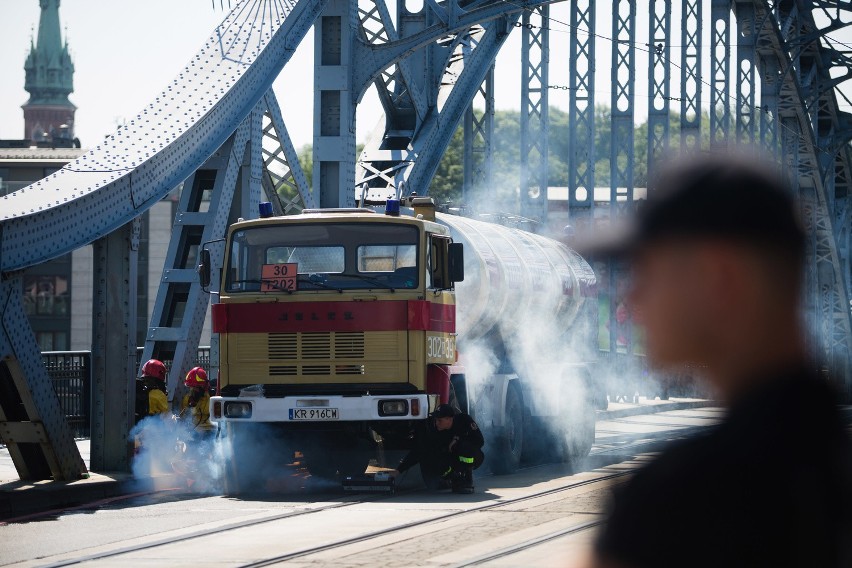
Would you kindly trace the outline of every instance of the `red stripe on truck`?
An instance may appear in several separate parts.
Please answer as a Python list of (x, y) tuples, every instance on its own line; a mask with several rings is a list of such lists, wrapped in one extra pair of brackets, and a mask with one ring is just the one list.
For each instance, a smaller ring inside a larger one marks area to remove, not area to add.
[(240, 304), (214, 304), (212, 309), (213, 331), (217, 333), (254, 333), (360, 331), (394, 331), (413, 330), (455, 333), (455, 306), (431, 303), (427, 301), (417, 301), (321, 302)]

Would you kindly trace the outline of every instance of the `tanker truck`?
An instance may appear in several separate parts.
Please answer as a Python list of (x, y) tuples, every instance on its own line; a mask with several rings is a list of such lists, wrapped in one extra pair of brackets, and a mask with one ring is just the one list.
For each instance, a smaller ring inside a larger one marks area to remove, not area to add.
[(514, 228), (465, 217), (438, 213), (431, 198), (414, 197), (402, 201), (390, 200), (384, 212), (368, 208), (307, 210), (298, 215), (241, 220), (228, 228), (221, 271), (211, 271), (211, 252), (202, 249), (199, 272), (204, 287), (218, 274), (218, 300), (211, 306), (213, 331), (219, 336), (220, 368), (217, 396), (211, 397), (211, 413), (232, 453), (224, 461), (226, 490), (234, 492), (270, 475), (268, 468), (289, 461), (297, 451), (311, 473), (321, 476), (363, 472), (371, 456), (405, 448), (411, 430), (440, 403), (449, 403), (475, 417), (486, 435), (488, 467), (499, 474), (515, 471), (523, 458), (541, 452), (570, 462), (586, 456), (593, 442), (595, 416), (591, 368), (595, 333), (595, 275), (586, 261), (560, 242)]

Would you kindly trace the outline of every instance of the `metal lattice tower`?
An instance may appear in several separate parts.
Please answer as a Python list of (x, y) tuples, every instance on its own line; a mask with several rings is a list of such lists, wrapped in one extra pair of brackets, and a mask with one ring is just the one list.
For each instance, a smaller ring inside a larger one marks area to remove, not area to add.
[(634, 174), (633, 168), (634, 158), (634, 126), (635, 80), (636, 5), (633, 0), (616, 0), (613, 5), (612, 37), (616, 39), (612, 47), (611, 139), (610, 166), (610, 201), (611, 217), (622, 216), (632, 209), (633, 204)]
[(680, 146), (683, 151), (692, 151), (700, 148), (701, 138), (701, 126), (703, 74), (701, 64), (703, 51), (702, 40), (702, 8), (703, 2), (699, 0), (684, 0), (682, 4), (681, 51), (680, 102)]
[(596, 160), (595, 149), (595, 35), (596, 28), (595, 0), (579, 0), (571, 4), (570, 26), (577, 32), (570, 36), (569, 53), (569, 135), (571, 153), (569, 157), (569, 209), (572, 218), (589, 218), (593, 216)]
[(521, 134), (519, 195), (520, 199), (520, 212), (522, 216), (539, 221), (544, 221), (547, 215), (548, 173), (547, 169), (549, 125), (548, 115), (549, 67), (549, 5), (543, 5), (523, 13), (521, 22), (522, 36), (522, 50), (521, 54), (522, 68), (520, 124)]
[(648, 100), (648, 115), (647, 170), (649, 182), (652, 177), (654, 165), (664, 154), (669, 146), (670, 132), (669, 125), (671, 92), (670, 87), (671, 59), (671, 0), (652, 0), (650, 4), (649, 33), (650, 42), (649, 51), (650, 62), (648, 70), (649, 95)]
[[(492, 143), (494, 131), (494, 115), (495, 111), (494, 94), (494, 66), (487, 73), (485, 78), (477, 93), (476, 99), (482, 102), (484, 108), (482, 113), (478, 115), (473, 103), (465, 112), (464, 121), (464, 179), (462, 191), (462, 200), (465, 204), (472, 198), (478, 198), (487, 201), (491, 197), (493, 186), (493, 148)], [(482, 193), (475, 193), (478, 189)]]

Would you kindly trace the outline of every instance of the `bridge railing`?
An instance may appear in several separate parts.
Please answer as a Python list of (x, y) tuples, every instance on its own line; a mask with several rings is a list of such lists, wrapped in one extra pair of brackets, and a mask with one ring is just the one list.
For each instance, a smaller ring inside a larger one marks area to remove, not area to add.
[[(89, 438), (91, 431), (92, 376), (91, 351), (52, 351), (42, 353), (44, 364), (59, 399), (61, 408), (71, 428), (75, 438)], [(198, 349), (196, 364), (209, 368), (210, 360), (210, 347), (203, 346)], [(141, 358), (142, 348), (137, 349), (137, 362)], [(171, 361), (163, 361), (169, 369)]]
[(61, 407), (71, 428), (75, 438), (88, 438), (90, 434), (91, 414), (91, 354), (88, 350), (79, 352), (43, 352), (42, 357), (47, 371), (59, 399)]

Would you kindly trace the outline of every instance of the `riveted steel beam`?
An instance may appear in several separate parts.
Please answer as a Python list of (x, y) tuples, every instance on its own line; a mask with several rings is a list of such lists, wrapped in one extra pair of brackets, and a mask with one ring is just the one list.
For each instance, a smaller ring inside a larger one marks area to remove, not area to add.
[(758, 45), (761, 50), (771, 50), (776, 57), (781, 70), (777, 100), (778, 108), (777, 129), (781, 144), (781, 155), (799, 197), (803, 219), (812, 242), (808, 248), (805, 294), (806, 317), (814, 339), (813, 354), (847, 396), (852, 399), (852, 379), (849, 360), (852, 352), (852, 338), (849, 305), (849, 276), (839, 252), (838, 236), (843, 234), (834, 224), (837, 218), (837, 178), (848, 179), (848, 174), (838, 176), (837, 167), (846, 168), (849, 164), (843, 159), (838, 161), (835, 149), (829, 148), (837, 125), (836, 100), (819, 86), (827, 74), (820, 56), (820, 44), (812, 39), (818, 36), (811, 11), (812, 5), (800, 1), (770, 5), (766, 0), (754, 0), (753, 5), (757, 23)]
[(615, 40), (612, 47), (612, 58), (611, 79), (612, 83), (611, 106), (610, 189), (610, 214), (612, 218), (626, 214), (633, 209), (634, 189), (634, 131), (636, 4), (634, 0), (616, 0), (613, 5), (612, 36)]
[(656, 163), (669, 147), (669, 121), (671, 94), (671, 62), (670, 58), (671, 32), (671, 0), (651, 0), (649, 20), (649, 65), (648, 74), (649, 96), (648, 100), (647, 167), (648, 188), (650, 188), (654, 168)]
[[(261, 177), (259, 164), (262, 105), (255, 110), (226, 144), (183, 184), (161, 283), (154, 305), (143, 353), (143, 362), (153, 358), (172, 361), (168, 379), (168, 392), (171, 400), (181, 391), (183, 375), (194, 365), (198, 345), (209, 301), (209, 295), (203, 291), (194, 274), (199, 252), (203, 244), (223, 237), (231, 215), (232, 207), (236, 205), (238, 213), (232, 216), (257, 217), (256, 203), (259, 199)], [(175, 270), (193, 273), (192, 278), (171, 278)], [(238, 190), (241, 168), (243, 169), (242, 187)], [(252, 153), (258, 155), (253, 167)]]
[(731, 104), (730, 87), (731, 17), (731, 0), (712, 0), (710, 25), (711, 29), (711, 39), (710, 138), (711, 144), (725, 144), (729, 143), (730, 125), (730, 108)]
[(56, 393), (50, 381), (37, 343), (23, 306), (21, 273), (0, 276), (0, 439), (6, 446), (19, 476), (22, 480), (39, 480), (52, 478), (59, 481), (74, 481), (86, 475), (87, 471), (62, 410)]
[(354, 207), (355, 201), (353, 188), (355, 177), (354, 159), (356, 154), (355, 127), (356, 100), (353, 95), (351, 59), (359, 28), (357, 3), (346, 0), (330, 0), (315, 26), (314, 91), (313, 191), (319, 202), (320, 207)]
[(520, 215), (546, 224), (548, 193), (548, 176), (549, 96), (549, 5), (542, 5), (522, 13), (521, 26), (522, 31), (521, 72), (520, 145), (520, 177), (519, 181)]
[(3, 229), (0, 245), (0, 271), (9, 271), (42, 262), (94, 241), (125, 224), (152, 206), (203, 164), (231, 135), (264, 95), (324, 6), (325, 0), (287, 0), (271, 4), (262, 0), (245, 0), (238, 4), (190, 62), (154, 101), (128, 123), (94, 149), (50, 176), (19, 191), (0, 197), (0, 225)]
[(739, 4), (736, 10), (737, 44), (736, 48), (737, 58), (736, 74), (735, 123), (736, 140), (738, 144), (752, 146), (756, 141), (756, 117), (755, 112), (757, 83), (757, 56), (755, 48), (756, 35), (755, 28), (757, 24), (753, 7), (747, 4)]
[(314, 195), (299, 161), (298, 156), (285, 126), (277, 100), (271, 88), (264, 97), (264, 111), (262, 133), (263, 183), (275, 212), (280, 215), (300, 211), (304, 208), (316, 207)]
[(94, 281), (92, 324), (92, 402), (91, 435), (91, 468), (96, 471), (129, 471), (133, 448), (130, 433), (134, 423), (136, 361), (137, 287), (139, 238), (142, 220), (138, 217), (125, 226), (93, 243)]
[(700, 148), (701, 138), (703, 75), (702, 68), (702, 56), (703, 52), (702, 37), (703, 22), (702, 13), (703, 0), (683, 0), (682, 5), (681, 50), (680, 105), (680, 141), (682, 151), (694, 151)]
[(475, 195), (487, 200), (493, 192), (493, 149), (492, 144), (494, 129), (494, 65), (492, 64), (486, 75), (485, 79), (478, 90), (475, 100), (480, 99), (483, 105), (483, 112), (479, 112), (474, 108), (475, 102), (471, 104), (465, 112), (464, 121), (464, 176), (462, 196), (462, 202), (468, 205)]
[[(362, 42), (356, 43), (354, 60), (358, 62), (353, 81), (358, 100), (379, 74), (393, 64), (411, 55), (439, 39), (460, 34), (474, 25), (486, 26), (495, 20), (505, 19), (511, 16), (514, 23), (518, 14), (549, 2), (538, 0), (513, 0), (509, 2), (500, 0), (467, 3), (463, 8), (458, 1), (446, 2), (453, 14), (452, 18), (448, 17), (446, 9), (433, 2), (425, 2), (423, 10), (425, 17), (417, 29), (404, 30), (400, 20), (399, 27), (399, 39), (378, 45), (368, 45)], [(413, 72), (417, 75), (421, 71), (413, 64)]]
[(581, 218), (591, 218), (594, 212), (595, 162), (595, 59), (596, 5), (595, 0), (578, 0), (570, 4), (570, 25), (575, 30), (584, 30), (585, 33), (573, 33), (569, 39), (569, 142), (570, 146), (568, 192), (570, 215), (572, 219)]
[(406, 181), (407, 191), (428, 192), (429, 184), (450, 141), (463, 116), (493, 63), (494, 59), (505, 41), (511, 26), (517, 17), (516, 13), (507, 20), (494, 21), (483, 27), (480, 40), (464, 59), (464, 66), (454, 83), (449, 93), (442, 100), (443, 104), (438, 108), (433, 108), (411, 144), (418, 159), (412, 164), (405, 164), (410, 167)]
[[(399, 131), (413, 129), (417, 119), (422, 119), (427, 110), (427, 102), (413, 79), (410, 64), (405, 60), (401, 60), (384, 69), (374, 82), (388, 122), (393, 124), (388, 128)], [(399, 36), (395, 28), (388, 9), (385, 0), (359, 0), (358, 7), (360, 24), (361, 40), (370, 45), (382, 45), (398, 40)]]

